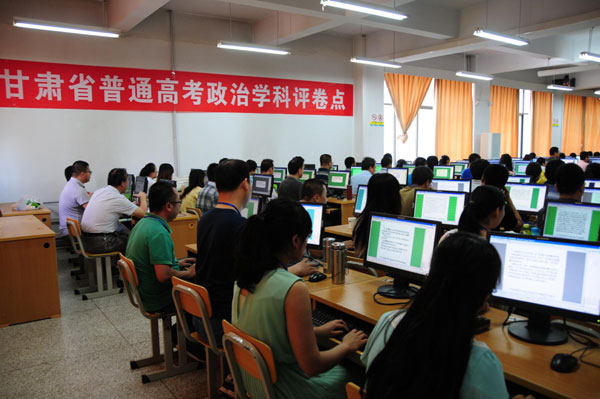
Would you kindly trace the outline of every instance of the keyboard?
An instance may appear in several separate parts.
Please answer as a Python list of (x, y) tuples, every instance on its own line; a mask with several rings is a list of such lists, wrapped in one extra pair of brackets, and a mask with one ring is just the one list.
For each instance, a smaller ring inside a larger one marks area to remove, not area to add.
[(340, 340), (350, 331), (354, 329), (362, 331), (368, 335), (373, 331), (374, 325), (342, 312), (334, 309), (327, 309), (319, 308), (312, 311), (313, 326), (320, 326), (327, 323), (327, 322), (339, 319), (343, 320), (347, 325), (349, 329), (338, 336), (333, 337)]

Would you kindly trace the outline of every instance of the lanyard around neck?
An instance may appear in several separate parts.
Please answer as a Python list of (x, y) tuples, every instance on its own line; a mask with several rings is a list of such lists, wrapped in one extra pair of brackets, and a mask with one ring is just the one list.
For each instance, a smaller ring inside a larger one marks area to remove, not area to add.
[(241, 216), (241, 213), (239, 209), (233, 204), (225, 202), (217, 202), (217, 206), (218, 204), (225, 205), (231, 207), (236, 211), (239, 216)]
[(143, 217), (146, 218), (150, 218), (156, 220), (162, 224), (167, 230), (170, 230), (169, 226), (167, 225), (163, 219), (150, 213), (147, 214)]

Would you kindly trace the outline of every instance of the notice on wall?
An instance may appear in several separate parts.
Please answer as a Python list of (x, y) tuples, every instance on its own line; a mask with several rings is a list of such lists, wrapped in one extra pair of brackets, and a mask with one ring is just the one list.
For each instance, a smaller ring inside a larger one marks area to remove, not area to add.
[(0, 59), (0, 107), (117, 110), (122, 111), (211, 112), (353, 116), (353, 85), (336, 83), (230, 75), (161, 70), (107, 67), (23, 61)]

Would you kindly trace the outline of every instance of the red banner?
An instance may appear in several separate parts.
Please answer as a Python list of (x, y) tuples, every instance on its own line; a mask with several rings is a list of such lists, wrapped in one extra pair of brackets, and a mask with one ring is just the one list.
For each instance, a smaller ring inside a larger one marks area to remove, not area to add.
[(0, 59), (0, 107), (79, 109), (134, 111), (217, 112), (353, 116), (353, 85), (347, 84), (242, 76), (159, 70), (89, 66)]

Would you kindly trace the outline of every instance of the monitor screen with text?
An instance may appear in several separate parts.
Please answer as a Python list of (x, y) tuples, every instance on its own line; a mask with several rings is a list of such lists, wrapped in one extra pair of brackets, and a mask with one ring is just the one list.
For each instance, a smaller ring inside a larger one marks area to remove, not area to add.
[(468, 165), (468, 163), (464, 162), (465, 163), (459, 162), (455, 163), (452, 163), (449, 165), (454, 166), (454, 174), (457, 176), (461, 176), (464, 169), (466, 169)]
[(316, 174), (316, 171), (314, 170), (305, 170), (304, 169), (303, 174), (299, 179), (299, 181), (303, 182), (307, 180), (315, 178)]
[(530, 162), (528, 161), (518, 161), (514, 162), (514, 171), (516, 175), (521, 176), (525, 176), (527, 167), (528, 166)]
[(287, 175), (287, 169), (285, 168), (274, 168), (273, 175), (274, 183), (278, 184), (282, 182), (284, 182), (283, 181)]
[(513, 203), (518, 211), (527, 212), (536, 212), (543, 208), (546, 195), (547, 187), (546, 185), (525, 184), (511, 183), (507, 183), (505, 186), (509, 192)]
[(431, 221), (422, 221), (390, 215), (385, 215), (374, 213), (371, 218), (367, 251), (366, 256), (366, 262), (387, 267), (407, 272), (428, 275), (431, 259), (436, 243), (439, 224)]
[(497, 250), (502, 261), (501, 275), (493, 297), (586, 314), (596, 318), (600, 313), (600, 291), (599, 287), (600, 275), (600, 243), (571, 242), (557, 239), (533, 238), (526, 236), (490, 235), (490, 242)]
[(453, 179), (454, 175), (454, 167), (452, 166), (434, 166), (433, 173), (435, 179)]
[(255, 215), (259, 213), (259, 199), (252, 196), (244, 208), (242, 208), (241, 212), (240, 212), (243, 217), (248, 218)]
[(408, 183), (408, 169), (404, 168), (388, 168), (386, 172), (394, 176), (398, 181), (401, 186), (406, 186)]
[(323, 210), (324, 205), (320, 204), (304, 203), (300, 203), (308, 213), (311, 219), (312, 225), (312, 232), (309, 236), (307, 240), (308, 245), (313, 246), (319, 246), (320, 244), (322, 230)]
[(586, 241), (598, 241), (598, 236), (600, 228), (600, 206), (596, 205), (580, 204), (548, 201), (544, 226), (543, 236), (548, 237), (562, 238)]
[(471, 180), (453, 180), (437, 179), (433, 179), (431, 184), (431, 188), (438, 191), (453, 191), (464, 192), (468, 193), (471, 192)]
[(600, 188), (600, 180), (594, 180), (586, 179), (585, 182), (585, 188)]
[(328, 178), (328, 188), (333, 189), (346, 189), (348, 185), (350, 179), (350, 175), (348, 171), (330, 171)]
[(272, 195), (273, 181), (273, 175), (264, 175), (254, 174), (252, 181), (252, 196), (265, 196), (269, 197)]
[(600, 188), (586, 188), (582, 197), (581, 202), (584, 203), (596, 204), (600, 204)]
[(531, 178), (528, 176), (523, 177), (521, 176), (509, 176), (507, 181), (508, 183), (525, 184), (530, 183)]
[(358, 188), (356, 198), (354, 213), (357, 215), (363, 212), (364, 209), (366, 205), (368, 192), (367, 185), (359, 185)]
[(465, 205), (466, 197), (467, 193), (418, 190), (416, 192), (414, 210), (414, 217), (417, 218), (438, 221), (446, 225), (458, 225), (459, 220)]
[(146, 192), (147, 188), (147, 177), (143, 176), (137, 176), (135, 180), (134, 191), (133, 189), (133, 194), (138, 194), (141, 192)]

